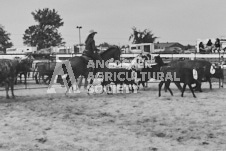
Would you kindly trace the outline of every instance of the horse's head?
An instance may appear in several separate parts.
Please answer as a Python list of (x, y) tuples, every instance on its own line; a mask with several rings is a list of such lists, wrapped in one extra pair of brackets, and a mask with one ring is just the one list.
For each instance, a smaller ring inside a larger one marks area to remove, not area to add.
[(118, 46), (113, 46), (109, 48), (105, 51), (100, 54), (103, 60), (107, 61), (108, 60), (112, 58), (115, 60), (120, 60), (121, 50)]
[(157, 65), (162, 66), (164, 65), (164, 63), (161, 57), (160, 56), (160, 55), (156, 56), (155, 57), (155, 63), (157, 63)]

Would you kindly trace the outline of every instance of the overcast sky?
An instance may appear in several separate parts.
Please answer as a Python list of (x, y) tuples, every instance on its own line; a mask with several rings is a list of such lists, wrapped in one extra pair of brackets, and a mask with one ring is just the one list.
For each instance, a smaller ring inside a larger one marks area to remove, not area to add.
[(96, 30), (98, 33), (95, 38), (97, 44), (105, 42), (112, 44), (122, 45), (132, 43), (128, 41), (133, 26), (140, 30), (149, 29), (158, 37), (157, 41), (162, 42), (179, 42), (183, 44), (195, 44), (197, 39), (215, 38), (223, 36), (226, 36), (226, 0), (0, 0), (0, 22), (11, 35), (12, 41), (15, 47), (23, 47), (23, 42), (22, 38), (25, 30), (32, 25), (37, 24), (32, 17), (31, 12), (36, 10), (45, 8), (56, 9), (59, 15), (63, 18), (64, 26), (59, 29), (68, 47), (79, 43), (79, 34), (76, 26), (82, 26), (81, 33), (82, 41), (83, 43), (89, 30), (92, 29)]

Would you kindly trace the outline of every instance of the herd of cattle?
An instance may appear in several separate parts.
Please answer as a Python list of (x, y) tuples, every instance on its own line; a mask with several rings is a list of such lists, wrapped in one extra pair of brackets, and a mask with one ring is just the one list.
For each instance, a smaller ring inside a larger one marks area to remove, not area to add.
[[(174, 82), (178, 88), (182, 93), (182, 98), (187, 84), (195, 98), (194, 89), (191, 85), (196, 83), (195, 89), (202, 92), (201, 83), (208, 81), (210, 85), (210, 89), (212, 89), (211, 78), (217, 78), (223, 80), (224, 79), (224, 75), (222, 67), (214, 65), (212, 63), (205, 60), (174, 60), (167, 64), (163, 62), (161, 56), (155, 56), (155, 65), (149, 66), (145, 66), (139, 69), (131, 67), (132, 68), (108, 68), (107, 71), (113, 74), (111, 75), (116, 75), (120, 72), (126, 73), (131, 76), (135, 70), (138, 81), (134, 79), (130, 80), (125, 79), (123, 81), (115, 77), (113, 81), (109, 81), (104, 77), (101, 84), (103, 87), (108, 85), (112, 82), (117, 85), (121, 85), (125, 84), (130, 86), (134, 92), (132, 85), (136, 85), (139, 87), (141, 83), (145, 88), (145, 84), (152, 78), (156, 78), (158, 73), (162, 73), (163, 77), (160, 79), (159, 88), (159, 96), (161, 96), (161, 89), (163, 84), (165, 84), (165, 91), (169, 90), (172, 96), (173, 94), (170, 88), (170, 83)], [(6, 97), (9, 98), (8, 92), (10, 87), (11, 89), (13, 99), (14, 97), (14, 85), (17, 80), (17, 76), (23, 74), (25, 78), (25, 84), (26, 82), (27, 73), (33, 71), (36, 83), (40, 83), (40, 77), (45, 83), (49, 83), (52, 77), (56, 64), (55, 62), (39, 62), (32, 68), (33, 59), (29, 57), (21, 60), (17, 59), (12, 60), (8, 59), (0, 59), (0, 83), (5, 85)], [(179, 81), (177, 80), (166, 78), (166, 77), (170, 72), (172, 76), (175, 73), (178, 79), (179, 77)], [(69, 81), (71, 79), (67, 79), (70, 88), (72, 86)], [(183, 83), (183, 87), (181, 87), (180, 83)], [(47, 79), (43, 78), (47, 76)], [(223, 81), (221, 85), (223, 86)]]
[[(163, 84), (165, 84), (165, 91), (169, 90), (172, 96), (173, 95), (172, 91), (169, 86), (171, 82), (174, 82), (175, 84), (182, 93), (181, 96), (183, 97), (184, 92), (187, 85), (190, 89), (193, 95), (193, 97), (196, 97), (194, 93), (194, 89), (198, 91), (202, 92), (201, 85), (202, 82), (206, 82), (208, 81), (210, 85), (210, 89), (212, 89), (211, 78), (216, 78), (221, 80), (221, 87), (223, 87), (223, 83), (224, 77), (223, 68), (219, 65), (213, 64), (208, 61), (204, 60), (174, 60), (167, 64), (165, 64), (159, 56), (156, 56), (155, 59), (156, 64), (151, 66), (144, 66), (140, 69), (134, 68), (127, 69), (123, 68), (119, 68), (107, 69), (109, 70), (107, 71), (112, 73), (112, 75), (116, 75), (120, 72), (123, 73), (127, 73), (128, 77), (130, 77), (134, 70), (136, 71), (137, 75), (137, 79), (140, 79), (136, 82), (135, 80), (126, 80), (126, 79), (123, 81), (116, 77), (111, 78), (115, 80), (109, 81), (105, 79), (104, 79), (101, 86), (105, 86), (111, 83), (112, 82), (117, 85), (118, 84), (122, 85), (123, 84), (129, 85), (130, 87), (133, 85), (138, 85), (138, 89), (141, 83), (145, 88), (145, 83), (146, 83), (152, 78), (159, 80), (160, 80), (159, 87), (159, 96), (161, 96), (161, 89)], [(176, 75), (177, 79), (172, 78), (172, 75)], [(183, 87), (181, 87), (180, 83), (184, 83)], [(193, 89), (192, 85), (192, 84), (196, 84), (196, 85)], [(159, 77), (160, 73), (162, 73), (160, 79)], [(170, 75), (171, 79), (166, 77)]]

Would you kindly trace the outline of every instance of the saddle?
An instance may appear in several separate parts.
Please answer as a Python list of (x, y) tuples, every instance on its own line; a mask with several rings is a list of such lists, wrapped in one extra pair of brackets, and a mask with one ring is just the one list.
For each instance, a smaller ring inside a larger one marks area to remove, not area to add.
[(89, 61), (94, 59), (91, 58), (91, 57), (84, 55), (82, 55), (81, 58), (83, 59), (86, 64), (88, 64)]

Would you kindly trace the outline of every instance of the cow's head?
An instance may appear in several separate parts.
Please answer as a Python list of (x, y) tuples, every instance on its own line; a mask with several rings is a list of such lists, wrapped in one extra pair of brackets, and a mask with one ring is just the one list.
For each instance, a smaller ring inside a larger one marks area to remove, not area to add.
[(212, 64), (210, 70), (210, 74), (211, 72), (212, 77), (220, 79), (224, 79), (223, 69), (221, 65), (217, 64)]

